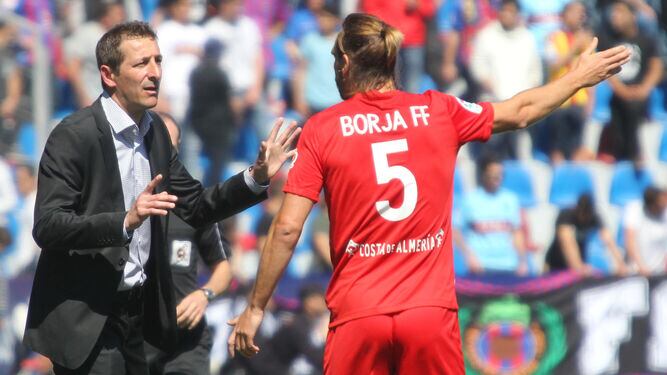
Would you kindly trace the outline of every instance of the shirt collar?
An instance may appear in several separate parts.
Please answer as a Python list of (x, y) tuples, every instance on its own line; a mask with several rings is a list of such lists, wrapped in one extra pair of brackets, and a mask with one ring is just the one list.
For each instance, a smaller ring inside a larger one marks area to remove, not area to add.
[[(102, 107), (114, 133), (121, 134), (136, 125), (134, 121), (110, 96), (105, 90), (100, 99)], [(139, 130), (139, 135), (143, 138), (149, 130), (152, 123), (153, 119), (148, 111), (145, 111), (142, 117), (141, 122), (138, 126)]]

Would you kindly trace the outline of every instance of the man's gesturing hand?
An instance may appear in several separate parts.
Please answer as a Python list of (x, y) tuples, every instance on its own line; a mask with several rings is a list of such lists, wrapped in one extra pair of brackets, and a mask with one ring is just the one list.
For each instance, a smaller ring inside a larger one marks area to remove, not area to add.
[(158, 194), (153, 194), (153, 192), (163, 178), (160, 174), (150, 181), (144, 190), (138, 197), (126, 215), (124, 223), (126, 230), (134, 230), (140, 226), (147, 217), (152, 216), (166, 216), (169, 209), (173, 209), (178, 198), (177, 196), (168, 194), (165, 190)]
[(590, 87), (608, 78), (617, 73), (621, 70), (622, 65), (629, 61), (631, 56), (630, 50), (622, 45), (599, 52), (595, 52), (599, 40), (595, 37), (588, 47), (582, 54), (576, 64), (572, 73), (575, 73), (581, 87)]
[(267, 139), (261, 142), (259, 153), (252, 170), (252, 176), (257, 183), (264, 185), (268, 184), (269, 180), (278, 172), (286, 160), (290, 159), (296, 154), (296, 150), (290, 150), (293, 143), (302, 130), (297, 125), (293, 120), (286, 129), (279, 135), (278, 134), (280, 129), (283, 124), (283, 119), (279, 118), (275, 123), (270, 134)]

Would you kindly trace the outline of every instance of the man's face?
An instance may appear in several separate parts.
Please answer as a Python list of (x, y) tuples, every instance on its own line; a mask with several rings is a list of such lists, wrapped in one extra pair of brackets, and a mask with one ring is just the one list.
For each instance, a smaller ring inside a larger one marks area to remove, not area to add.
[(123, 6), (119, 4), (115, 4), (110, 6), (104, 18), (104, 22), (110, 27), (124, 21), (126, 16)]
[(519, 22), (519, 12), (517, 8), (514, 4), (506, 4), (501, 7), (498, 15), (498, 19), (503, 28), (507, 30), (513, 30), (518, 26)]
[(175, 21), (183, 23), (187, 23), (189, 21), (191, 2), (190, 4), (190, 0), (179, 0), (174, 3), (169, 9), (169, 14)]
[(503, 169), (502, 164), (498, 163), (493, 163), (488, 165), (482, 176), (482, 184), (485, 190), (489, 192), (496, 192), (500, 187), (502, 182), (503, 174)]
[(635, 25), (635, 16), (634, 14), (627, 4), (617, 2), (612, 5), (610, 15), (610, 20), (612, 28), (616, 31), (622, 33), (631, 28)]
[(111, 80), (115, 86), (117, 98), (129, 113), (153, 108), (157, 104), (161, 72), (161, 65), (162, 57), (156, 40), (149, 38), (134, 38), (121, 41), (120, 48), (123, 58), (117, 73), (111, 73)]
[(563, 22), (567, 27), (571, 29), (576, 30), (582, 27), (586, 21), (587, 17), (585, 6), (581, 3), (577, 2), (572, 2), (566, 9), (563, 14)]
[(23, 167), (19, 167), (16, 171), (16, 175), (17, 185), (19, 192), (24, 196), (28, 195), (35, 189), (34, 176), (31, 175), (27, 168)]

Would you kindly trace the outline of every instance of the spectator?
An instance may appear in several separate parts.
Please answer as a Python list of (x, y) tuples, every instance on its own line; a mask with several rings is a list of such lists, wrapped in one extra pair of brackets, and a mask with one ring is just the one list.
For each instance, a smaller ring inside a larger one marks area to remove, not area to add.
[(296, 365), (295, 361), (301, 358), (307, 363), (310, 373), (319, 374), (323, 364), (324, 344), (327, 336), (329, 317), (328, 311), (322, 288), (316, 285), (306, 285), (299, 291), (300, 309), (297, 315), (283, 324), (269, 341), (270, 351), (273, 352), (276, 363), (273, 374), (291, 374), (290, 369)]
[(623, 233), (627, 252), (638, 273), (644, 276), (659, 274), (664, 274), (667, 270), (667, 192), (654, 187), (650, 187), (645, 190), (643, 197), (643, 202), (638, 201), (629, 203), (625, 210), (623, 218)]
[(648, 97), (653, 89), (661, 80), (663, 65), (659, 55), (658, 46), (654, 37), (641, 33), (637, 23), (636, 11), (630, 3), (623, 0), (614, 0), (610, 6), (610, 22), (612, 30), (608, 35), (602, 35), (600, 49), (616, 45), (626, 45), (632, 52), (631, 60), (626, 64), (617, 76), (610, 78), (609, 82), (613, 91), (611, 102), (611, 117), (608, 140), (610, 144), (601, 146), (604, 153), (611, 151), (611, 155), (617, 160), (631, 160), (637, 162), (641, 161), (642, 157), (638, 139), (638, 129), (647, 112)]
[(19, 229), (17, 237), (16, 245), (9, 259), (5, 260), (9, 266), (10, 278), (25, 273), (33, 273), (40, 253), (40, 249), (35, 242), (32, 235), (34, 206), (36, 197), (37, 181), (34, 168), (26, 164), (17, 165), (15, 172), (18, 190), (23, 199), (17, 216)]
[(17, 63), (15, 54), (13, 48), (13, 43), (15, 34), (15, 30), (13, 26), (0, 19), (0, 154), (4, 155), (12, 149), (18, 126), (20, 120), (17, 116), (22, 97), (23, 85), (22, 72), (20, 67)]
[(290, 14), (290, 9), (287, 2), (283, 0), (244, 0), (244, 13), (256, 23), (260, 30), (262, 41), (262, 48), (265, 59), (265, 68), (270, 71), (274, 62), (271, 47), (272, 42), (284, 28)]
[(302, 38), (312, 32), (319, 32), (316, 14), (325, 4), (325, 0), (304, 0), (305, 6), (303, 6), (296, 9), (289, 19), (284, 32), (288, 40), (287, 50), (291, 58), (296, 61), (298, 57), (298, 47)]
[(236, 135), (236, 125), (232, 107), (232, 95), (231, 88), (227, 74), (220, 69), (219, 62), (223, 47), (218, 40), (212, 39), (206, 42), (204, 50), (204, 57), (200, 64), (194, 69), (190, 78), (190, 88), (191, 92), (189, 109), (192, 128), (201, 141), (203, 154), (207, 157), (210, 163), (202, 181), (207, 185), (213, 184), (220, 181), (222, 172), (229, 158)]
[(190, 88), (189, 83), (190, 75), (197, 65), (202, 55), (204, 43), (206, 39), (203, 29), (198, 25), (190, 21), (191, 0), (163, 0), (161, 6), (165, 9), (168, 19), (160, 24), (156, 29), (160, 50), (163, 56), (163, 79), (161, 85), (162, 93), (159, 109), (172, 115), (178, 123), (183, 123), (185, 119), (190, 97)]
[(402, 69), (399, 64), (401, 84), (406, 92), (419, 93), (422, 78), (425, 72), (425, 59), (426, 53), (425, 49), (427, 29), (427, 21), (434, 16), (436, 8), (434, 0), (396, 0), (388, 2), (381, 0), (360, 0), (360, 7), (363, 12), (375, 15), (387, 23), (399, 29), (405, 35), (400, 51), (400, 60), (403, 64)]
[[(542, 65), (533, 36), (521, 23), (520, 10), (517, 0), (502, 0), (498, 20), (490, 24), (479, 33), (474, 45), (472, 54), (471, 69), (473, 76), (481, 86), (484, 99), (497, 100), (505, 100), (522, 91), (542, 84)], [(516, 158), (516, 133), (506, 133), (492, 139), (484, 145), (484, 149), (490, 149), (501, 158)]]
[(525, 275), (528, 271), (528, 266), (525, 254), (524, 238), (520, 225), (520, 207), (518, 197), (513, 193), (501, 187), (503, 171), (503, 166), (498, 160), (490, 156), (486, 156), (480, 160), (479, 166), (481, 187), (465, 195), (461, 207), (462, 223), (462, 233), (454, 236), (457, 246), (463, 253), (469, 269), (474, 273), (497, 272), (505, 273), (510, 272)]
[(463, 100), (474, 102), (478, 100), (479, 89), (477, 83), (472, 77), (469, 68), (471, 56), (471, 48), (474, 39), (480, 30), (484, 28), (487, 24), (496, 18), (496, 11), (490, 0), (475, 0), (471, 1), (444, 1), (437, 12), (437, 21), (440, 38), (443, 44), (442, 55), (441, 77), (447, 91), (452, 90), (455, 82), (459, 79), (463, 79), (466, 85), (465, 92), (452, 92), (452, 94), (459, 94)]
[(542, 57), (545, 51), (544, 48), (549, 35), (557, 30), (561, 24), (561, 20), (560, 15), (566, 5), (573, 0), (542, 0), (538, 1), (526, 0), (519, 0), (522, 13), (526, 18), (527, 27), (535, 39), (540, 56)]
[(264, 61), (262, 53), (262, 40), (259, 28), (253, 20), (242, 14), (242, 0), (211, 0), (214, 7), (217, 11), (217, 15), (206, 22), (204, 26), (207, 38), (217, 39), (223, 46), (223, 50), (220, 61), (220, 66), (227, 74), (231, 83), (233, 102), (233, 109), (244, 125), (261, 97), (264, 77)]
[(624, 275), (627, 271), (621, 254), (608, 230), (603, 225), (593, 206), (593, 201), (590, 195), (586, 194), (579, 197), (577, 204), (574, 208), (562, 210), (559, 214), (556, 223), (556, 236), (547, 252), (546, 261), (549, 271), (556, 271), (570, 269), (586, 276), (591, 275), (593, 268), (587, 261), (587, 244), (591, 237), (597, 232), (610, 254), (613, 265), (614, 273), (618, 275)]
[(0, 227), (6, 227), (8, 224), (8, 219), (7, 215), (15, 208), (18, 202), (18, 199), (11, 168), (7, 160), (0, 154)]
[(111, 0), (104, 0), (97, 6), (91, 20), (79, 26), (65, 42), (66, 65), (69, 81), (76, 97), (77, 108), (82, 108), (91, 105), (102, 91), (102, 87), (95, 53), (95, 48), (99, 40), (105, 32), (115, 25), (125, 20), (125, 14), (123, 6), (119, 2)]
[[(543, 137), (548, 141), (547, 150), (552, 162), (557, 163), (567, 159), (579, 159), (586, 158), (581, 148), (582, 140), (582, 132), (585, 121), (592, 109), (591, 89), (583, 89), (578, 92), (547, 118), (547, 125), (539, 130), (546, 130), (547, 136)], [(549, 36), (546, 49), (546, 60), (548, 65), (551, 81), (558, 79), (568, 72), (578, 57), (590, 43), (593, 37), (591, 30), (586, 27), (587, 14), (585, 6), (582, 1), (576, 0), (566, 5), (562, 13), (562, 27)]]
[(327, 5), (317, 11), (317, 19), (319, 26), (319, 31), (315, 33), (310, 33), (302, 38), (300, 45), (300, 56), (298, 65), (294, 75), (293, 95), (297, 111), (305, 118), (341, 101), (336, 84), (334, 72), (331, 68), (335, 62), (331, 51), (334, 46), (339, 20), (335, 10)]

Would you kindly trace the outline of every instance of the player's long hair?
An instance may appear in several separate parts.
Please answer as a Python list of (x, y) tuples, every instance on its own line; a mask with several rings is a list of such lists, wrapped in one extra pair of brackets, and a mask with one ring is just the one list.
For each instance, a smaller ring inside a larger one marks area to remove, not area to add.
[(398, 30), (375, 16), (361, 13), (354, 13), (347, 16), (343, 22), (342, 28), (337, 37), (333, 52), (339, 65), (342, 61), (342, 55), (347, 55), (350, 61), (350, 70), (348, 76), (343, 79), (340, 71), (336, 70), (337, 83), (341, 96), (347, 98), (358, 92), (362, 92), (379, 89), (391, 82), (397, 87), (396, 66), (400, 46), (403, 40), (403, 34)]

